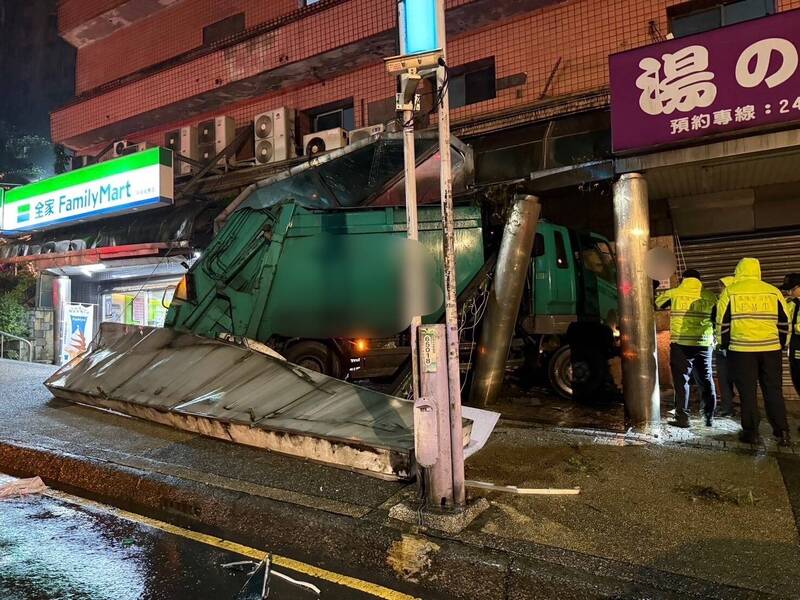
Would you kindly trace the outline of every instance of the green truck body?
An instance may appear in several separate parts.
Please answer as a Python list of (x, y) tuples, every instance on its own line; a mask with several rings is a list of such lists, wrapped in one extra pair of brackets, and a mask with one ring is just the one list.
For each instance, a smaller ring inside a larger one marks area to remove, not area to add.
[[(402, 320), (402, 300), (403, 260), (397, 260), (393, 250), (406, 238), (405, 210), (397, 207), (365, 207), (350, 209), (309, 209), (290, 201), (263, 209), (242, 208), (234, 213), (187, 275), (185, 289), (178, 293), (169, 311), (165, 326), (209, 337), (231, 335), (267, 343), (295, 362), (343, 378), (352, 370), (355, 378), (392, 376), (408, 356), (407, 321)], [(616, 309), (613, 257), (607, 240), (597, 235), (580, 235), (564, 227), (540, 221), (526, 291), (520, 311), (520, 328), (537, 339), (560, 340), (570, 322), (583, 319), (613, 321)], [(486, 228), (479, 206), (463, 205), (455, 207), (455, 238), (458, 292), (462, 297), (487, 274)], [(440, 207), (433, 205), (419, 207), (419, 240), (432, 258), (432, 268), (424, 273), (432, 289), (442, 284), (442, 236)], [(442, 317), (441, 302), (423, 320), (435, 321)]]

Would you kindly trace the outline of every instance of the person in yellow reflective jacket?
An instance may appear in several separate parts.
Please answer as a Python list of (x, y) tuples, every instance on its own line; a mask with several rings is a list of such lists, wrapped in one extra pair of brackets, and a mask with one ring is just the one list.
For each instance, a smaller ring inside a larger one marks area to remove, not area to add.
[[(733, 402), (735, 394), (734, 386), (728, 365), (727, 356), (727, 351), (717, 346), (713, 354), (719, 385), (718, 396), (717, 415), (723, 417), (735, 417), (736, 413)], [(721, 277), (722, 289), (734, 282), (734, 276)], [(716, 305), (712, 311), (712, 323), (715, 322)]]
[(793, 386), (800, 396), (800, 273), (791, 273), (785, 276), (781, 290), (787, 292), (787, 303), (789, 307), (790, 333), (789, 353), (790, 369)]
[(760, 383), (763, 394), (767, 416), (775, 436), (781, 445), (791, 445), (782, 387), (782, 371), (783, 349), (788, 341), (789, 325), (789, 309), (779, 289), (761, 280), (760, 262), (753, 258), (743, 258), (737, 265), (734, 282), (722, 290), (716, 309), (716, 326), (720, 347), (727, 350), (728, 365), (740, 397), (742, 431), (739, 439), (746, 443), (757, 443), (760, 417), (757, 405), (757, 389)]
[(706, 425), (712, 427), (716, 398), (716, 393), (712, 373), (713, 324), (710, 317), (717, 299), (713, 293), (704, 289), (700, 279), (700, 273), (695, 270), (687, 270), (683, 275), (680, 285), (657, 296), (655, 301), (657, 308), (670, 308), (670, 365), (673, 381), (675, 400), (675, 420), (670, 424), (684, 428), (689, 427), (689, 398), (690, 378), (693, 377), (701, 393)]

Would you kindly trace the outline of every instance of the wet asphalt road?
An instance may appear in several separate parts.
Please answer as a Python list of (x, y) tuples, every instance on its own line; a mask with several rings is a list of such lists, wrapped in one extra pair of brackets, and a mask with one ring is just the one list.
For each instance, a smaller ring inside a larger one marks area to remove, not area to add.
[[(7, 600), (223, 600), (238, 598), (248, 579), (248, 572), (223, 568), (223, 564), (250, 558), (120, 517), (92, 506), (78, 505), (45, 496), (32, 495), (21, 499), (0, 500), (0, 599)], [(278, 566), (278, 571), (298, 580), (311, 583), (321, 589), (323, 599), (360, 600), (374, 596)], [(271, 586), (270, 600), (301, 600), (316, 598), (314, 594), (275, 579)]]

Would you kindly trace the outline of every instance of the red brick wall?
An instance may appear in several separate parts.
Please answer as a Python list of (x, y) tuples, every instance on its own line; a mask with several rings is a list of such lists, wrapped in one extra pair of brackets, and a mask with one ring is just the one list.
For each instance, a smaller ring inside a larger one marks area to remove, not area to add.
[[(540, 101), (545, 85), (560, 58), (547, 94), (548, 98), (604, 88), (608, 85), (608, 54), (654, 42), (649, 21), (653, 21), (663, 36), (667, 33), (666, 8), (682, 0), (570, 0), (448, 41), (449, 62), (452, 66), (495, 55), (497, 78), (525, 72), (528, 80), (523, 86), (499, 91), (496, 98), (453, 110), (454, 122), (499, 111), (522, 107)], [(283, 55), (295, 61), (368, 33), (379, 32), (395, 26), (394, 0), (354, 0), (284, 27), (278, 32), (193, 61), (53, 114), (53, 136), (57, 141), (206, 91), (219, 85), (246, 77), (281, 63)], [(385, 74), (382, 63), (300, 89), (267, 95), (214, 112), (233, 116), (239, 126), (248, 123), (258, 112), (283, 105), (303, 109), (354, 96), (357, 127), (367, 123), (363, 108), (372, 101), (392, 96), (396, 82)], [(131, 133), (131, 139), (160, 142), (164, 131), (174, 128), (174, 122), (155, 130)], [(800, 8), (800, 0), (780, 0), (780, 10)], [(260, 17), (248, 16), (248, 26), (257, 18), (267, 18), (265, 11)], [(196, 7), (205, 0), (186, 4)], [(219, 6), (229, 6), (232, 2), (219, 2)], [(251, 3), (239, 1), (238, 6)]]
[[(149, 18), (118, 31), (108, 38), (80, 49), (77, 55), (76, 80), (76, 94), (81, 94), (103, 84), (202, 46), (203, 30), (205, 26), (241, 12), (245, 13), (246, 28), (252, 27), (292, 12), (299, 7), (299, 0), (189, 0), (164, 10)], [(152, 26), (155, 18), (158, 22), (158, 27)]]
[(58, 11), (59, 31), (68, 31), (95, 17), (124, 3), (127, 0), (59, 0), (58, 7)]

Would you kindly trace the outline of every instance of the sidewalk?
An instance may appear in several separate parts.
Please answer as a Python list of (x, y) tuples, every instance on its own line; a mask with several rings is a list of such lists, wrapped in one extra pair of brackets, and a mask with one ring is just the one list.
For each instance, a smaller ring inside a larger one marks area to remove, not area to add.
[(372, 580), (426, 598), (512, 599), (543, 598), (725, 598), (796, 597), (800, 588), (800, 550), (796, 515), (800, 515), (800, 455), (690, 448), (627, 437), (622, 433), (568, 432), (502, 421), (487, 447), (467, 463), (467, 478), (522, 487), (582, 487), (581, 496), (527, 496), (472, 490), (474, 496), (487, 496), (492, 506), (460, 535), (452, 536), (388, 519), (388, 509), (401, 499), (414, 497), (416, 488), (246, 448), (99, 411), (54, 401), (40, 383), (53, 368), (0, 361), (0, 470), (16, 475), (38, 475), (58, 487), (253, 546), (267, 549), (357, 576), (368, 572)]

